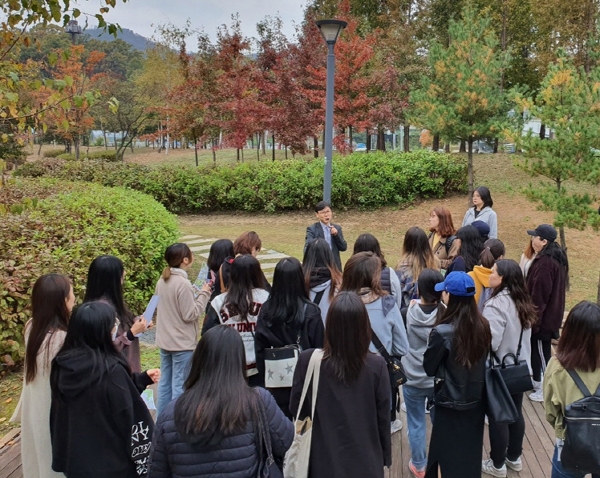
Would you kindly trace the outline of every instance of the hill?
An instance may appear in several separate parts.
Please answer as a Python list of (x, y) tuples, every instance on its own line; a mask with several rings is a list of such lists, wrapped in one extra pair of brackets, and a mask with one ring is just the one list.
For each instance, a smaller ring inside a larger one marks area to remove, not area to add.
[[(153, 42), (143, 36), (136, 33), (129, 29), (123, 28), (122, 31), (118, 32), (117, 37), (129, 44), (136, 50), (143, 51), (154, 46)], [(104, 41), (112, 41), (116, 38), (101, 29), (87, 29), (82, 32), (92, 38)]]

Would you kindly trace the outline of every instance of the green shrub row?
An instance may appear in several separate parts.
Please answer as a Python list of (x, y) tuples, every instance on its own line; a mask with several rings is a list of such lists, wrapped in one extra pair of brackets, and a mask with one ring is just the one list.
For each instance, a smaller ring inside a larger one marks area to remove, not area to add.
[[(154, 168), (129, 163), (73, 162), (45, 162), (29, 163), (18, 169), (16, 175), (32, 177), (46, 176), (101, 183), (106, 186), (124, 186), (150, 194), (170, 211), (176, 213), (197, 213), (221, 210), (266, 211), (307, 209), (322, 198), (324, 160), (286, 160), (288, 161), (243, 163), (232, 167), (165, 166)], [(332, 203), (339, 208), (359, 207), (368, 208), (411, 202), (418, 198), (441, 197), (454, 192), (465, 192), (467, 167), (464, 157), (426, 151), (418, 151), (411, 153), (357, 153), (344, 157), (335, 157), (333, 163)]]
[(0, 335), (0, 358), (8, 354), (17, 362), (23, 355), (23, 328), (30, 315), (30, 293), (35, 280), (44, 273), (59, 272), (71, 277), (78, 304), (82, 301), (89, 265), (96, 256), (103, 254), (114, 254), (123, 260), (127, 273), (124, 285), (126, 301), (134, 313), (142, 313), (163, 268), (163, 258), (165, 247), (178, 239), (178, 229), (175, 217), (148, 195), (122, 188), (108, 188), (95, 184), (74, 183), (50, 179), (34, 180), (16, 180), (0, 191), (0, 211), (4, 211), (0, 219)]
[[(97, 160), (116, 161), (116, 150), (98, 150), (87, 153), (83, 151), (79, 153), (82, 160)], [(64, 153), (54, 156), (58, 159), (69, 161), (75, 161), (76, 157), (75, 153)]]
[(57, 149), (45, 150), (43, 153), (43, 157), (46, 158), (55, 158), (65, 153), (65, 149), (63, 148), (59, 148), (61, 149)]

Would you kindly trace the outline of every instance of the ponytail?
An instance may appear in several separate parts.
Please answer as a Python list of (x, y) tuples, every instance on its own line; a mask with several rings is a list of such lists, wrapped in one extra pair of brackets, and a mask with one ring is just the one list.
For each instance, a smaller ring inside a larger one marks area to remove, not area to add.
[(164, 281), (166, 281), (170, 278), (171, 274), (171, 271), (169, 266), (168, 266), (163, 269), (161, 276)]
[(488, 269), (491, 269), (497, 260), (501, 257), (505, 255), (505, 246), (500, 240), (496, 239), (488, 239), (484, 244), (485, 248), (483, 250), (480, 255), (480, 259), (479, 264)]

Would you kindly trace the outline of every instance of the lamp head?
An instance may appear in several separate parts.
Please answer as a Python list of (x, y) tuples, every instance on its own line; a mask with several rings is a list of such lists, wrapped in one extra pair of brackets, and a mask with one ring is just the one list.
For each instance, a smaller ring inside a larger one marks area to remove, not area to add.
[(335, 44), (339, 35), (343, 29), (347, 27), (347, 22), (340, 20), (320, 20), (316, 22), (318, 27), (323, 38), (327, 44)]

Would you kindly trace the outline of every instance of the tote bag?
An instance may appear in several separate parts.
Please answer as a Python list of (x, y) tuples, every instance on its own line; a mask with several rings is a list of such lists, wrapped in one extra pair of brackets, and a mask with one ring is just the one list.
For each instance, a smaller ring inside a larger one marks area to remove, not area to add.
[[(295, 421), (295, 435), (291, 446), (285, 456), (283, 473), (285, 478), (307, 478), (308, 476), (310, 454), (312, 434), (312, 426), (314, 415), (319, 381), (321, 362), (323, 355), (323, 350), (317, 349), (312, 354), (306, 374), (300, 401), (298, 408), (298, 414)], [(311, 412), (309, 416), (301, 420), (299, 418), (308, 389), (312, 379), (312, 393)]]

